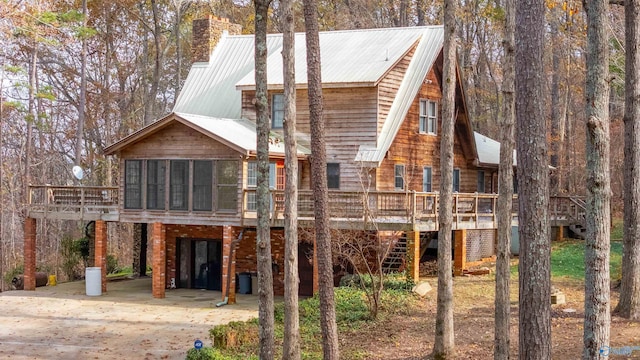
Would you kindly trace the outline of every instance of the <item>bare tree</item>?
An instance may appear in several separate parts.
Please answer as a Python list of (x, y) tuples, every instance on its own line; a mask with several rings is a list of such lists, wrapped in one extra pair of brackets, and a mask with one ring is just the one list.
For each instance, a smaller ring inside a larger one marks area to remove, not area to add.
[(257, 266), (258, 274), (260, 358), (265, 359), (272, 359), (274, 355), (274, 307), (272, 263), (270, 236), (270, 220), (269, 211), (270, 207), (269, 180), (269, 142), (270, 122), (267, 91), (267, 23), (270, 0), (255, 0), (255, 72), (256, 94), (255, 100), (257, 129), (257, 233)]
[(324, 360), (339, 360), (339, 351), (333, 285), (333, 273), (330, 230), (329, 223), (326, 163), (325, 126), (323, 115), (323, 105), (320, 50), (317, 0), (303, 0), (306, 37), (308, 96), (310, 119), (310, 129), (312, 154), (311, 158), (312, 186), (314, 198), (315, 231), (316, 239), (316, 251), (318, 267), (318, 278), (320, 302), (320, 318), (322, 334)]
[(609, 271), (610, 231), (610, 164), (609, 155), (610, 151), (609, 124), (609, 75), (608, 0), (590, 0), (585, 2), (587, 18), (587, 56), (586, 107), (587, 122), (586, 131), (587, 183), (586, 216), (585, 287), (584, 344), (583, 359), (597, 359), (607, 357), (600, 354), (600, 348), (609, 345), (610, 327), (610, 280)]
[[(80, 95), (78, 107), (78, 114), (75, 149), (75, 157), (74, 161), (77, 166), (81, 165), (84, 133), (84, 128), (86, 109), (86, 103), (87, 81), (86, 77), (87, 59), (87, 40), (85, 36), (81, 39), (82, 45), (81, 51), (80, 88)], [(87, 0), (82, 0), (82, 11), (83, 17), (81, 26), (86, 27), (87, 21)]]
[(625, 72), (625, 112), (624, 116), (625, 130), (624, 165), (624, 237), (623, 241), (622, 278), (619, 301), (615, 310), (616, 313), (623, 317), (636, 320), (640, 319), (640, 212), (638, 208), (640, 204), (640, 76), (640, 58), (637, 45), (640, 41), (640, 2), (636, 0), (625, 0)]
[(284, 259), (285, 295), (285, 309), (283, 355), (283, 359), (294, 360), (301, 358), (299, 326), (298, 294), (299, 288), (298, 259), (298, 231), (297, 224), (298, 190), (297, 186), (298, 176), (297, 144), (295, 136), (296, 130), (296, 92), (295, 69), (295, 39), (293, 5), (293, 0), (283, 0), (281, 3), (284, 28), (283, 35), (283, 69), (284, 101), (285, 105), (283, 126), (285, 147), (285, 230), (285, 255)]
[(452, 247), (452, 208), (454, 149), (454, 131), (456, 116), (455, 108), (456, 74), (456, 18), (457, 0), (444, 0), (444, 38), (442, 115), (441, 156), (441, 173), (439, 215), (438, 250), (437, 260), (438, 266), (437, 309), (435, 329), (435, 338), (433, 354), (436, 359), (449, 359), (454, 357), (455, 351), (453, 311), (453, 294), (452, 261), (451, 251)]
[(513, 160), (515, 112), (514, 93), (515, 80), (514, 73), (515, 50), (514, 46), (515, 16), (515, 0), (505, 0), (505, 18), (502, 66), (503, 70), (502, 93), (502, 105), (500, 119), (501, 139), (499, 173), (498, 199), (497, 208), (498, 234), (496, 266), (495, 319), (495, 341), (494, 360), (509, 360), (510, 342), (510, 253), (513, 193)]
[(517, 161), (518, 165), (519, 213), (520, 260), (519, 269), (519, 356), (524, 359), (549, 359), (551, 355), (550, 280), (550, 246), (548, 213), (549, 193), (549, 181), (545, 118), (543, 110), (544, 98), (542, 94), (543, 78), (543, 46), (545, 26), (545, 11), (544, 0), (524, 0), (517, 3), (516, 12), (515, 51), (516, 101)]

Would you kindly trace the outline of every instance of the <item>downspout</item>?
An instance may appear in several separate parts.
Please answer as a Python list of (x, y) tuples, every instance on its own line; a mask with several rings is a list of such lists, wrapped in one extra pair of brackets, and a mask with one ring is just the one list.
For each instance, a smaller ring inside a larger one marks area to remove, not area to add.
[(241, 241), (243, 237), (244, 229), (242, 229), (238, 236), (235, 240), (231, 242), (227, 265), (227, 274), (228, 280), (227, 278), (225, 297), (223, 301), (216, 304), (216, 307), (221, 307), (228, 304), (230, 288), (231, 280), (232, 259), (234, 255), (237, 244)]

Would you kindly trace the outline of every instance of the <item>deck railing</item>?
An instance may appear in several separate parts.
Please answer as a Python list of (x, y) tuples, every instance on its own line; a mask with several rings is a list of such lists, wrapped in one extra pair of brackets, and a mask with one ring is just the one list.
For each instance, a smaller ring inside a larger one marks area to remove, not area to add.
[[(329, 217), (335, 220), (378, 222), (386, 223), (391, 222), (412, 224), (429, 223), (438, 224), (439, 193), (383, 191), (361, 192), (337, 191), (329, 191), (328, 195), (329, 205)], [(497, 199), (497, 194), (463, 193), (454, 193), (452, 212), (454, 224), (467, 223), (468, 227), (482, 228), (484, 223), (487, 227), (495, 225), (495, 218)], [(299, 191), (298, 208), (298, 218), (313, 218), (313, 195), (310, 190)], [(277, 190), (272, 190), (270, 194), (270, 207), (272, 219), (281, 219), (284, 211), (284, 192)], [(255, 198), (255, 189), (245, 189), (244, 194), (244, 206), (243, 217), (248, 218), (254, 218), (256, 209)]]
[(35, 213), (43, 214), (44, 217), (59, 218), (64, 219), (71, 218), (88, 219), (86, 218), (97, 219), (104, 218), (106, 214), (113, 214), (118, 212), (118, 187), (73, 186), (61, 186), (41, 185), (41, 186), (29, 186), (29, 211)]
[[(393, 223), (421, 225), (431, 228), (437, 227), (438, 221), (439, 194), (422, 192), (374, 191), (367, 192), (337, 191), (328, 191), (329, 215), (332, 220), (340, 221), (378, 223)], [(65, 219), (109, 219), (115, 222), (118, 218), (118, 187), (66, 186), (41, 185), (43, 186), (30, 186), (29, 197), (29, 211), (41, 217)], [(496, 222), (497, 194), (469, 193), (454, 193), (452, 211), (454, 228), (495, 228)], [(557, 223), (583, 223), (585, 208), (583, 199), (567, 196), (551, 196), (549, 218)], [(311, 190), (300, 190), (298, 202), (298, 218), (308, 220), (313, 219), (314, 198)], [(256, 189), (243, 189), (243, 198), (241, 215), (243, 219), (256, 219)], [(270, 211), (272, 220), (282, 220), (284, 216), (284, 191), (273, 189), (270, 193)], [(514, 221), (517, 221), (518, 200), (514, 196), (513, 207)]]

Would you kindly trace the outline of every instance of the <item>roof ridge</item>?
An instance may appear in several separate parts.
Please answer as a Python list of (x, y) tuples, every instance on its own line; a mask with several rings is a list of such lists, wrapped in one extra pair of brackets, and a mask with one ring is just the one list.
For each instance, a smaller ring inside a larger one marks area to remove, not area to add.
[[(426, 25), (422, 26), (395, 27), (381, 28), (377, 28), (355, 29), (348, 29), (332, 30), (320, 31), (319, 34), (328, 34), (347, 33), (366, 32), (389, 31), (416, 30), (424, 30), (434, 28), (442, 28), (444, 25)], [(240, 34), (236, 35), (228, 35), (227, 38), (235, 38), (254, 37), (255, 34)], [(266, 37), (282, 37), (282, 33), (268, 33)], [(296, 32), (295, 35), (301, 35), (305, 34), (305, 32)]]

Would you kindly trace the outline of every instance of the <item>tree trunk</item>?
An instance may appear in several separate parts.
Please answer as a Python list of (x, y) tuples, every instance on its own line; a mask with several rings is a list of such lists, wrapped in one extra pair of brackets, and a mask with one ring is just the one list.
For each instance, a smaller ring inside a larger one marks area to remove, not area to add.
[(636, 320), (640, 319), (640, 174), (640, 58), (638, 54), (638, 45), (640, 41), (640, 2), (636, 0), (625, 0), (625, 36), (626, 40), (625, 79), (625, 109), (624, 120), (625, 126), (624, 181), (624, 230), (622, 266), (622, 278), (619, 301), (615, 312), (623, 317)]
[(25, 149), (25, 162), (23, 190), (23, 204), (28, 204), (29, 196), (29, 185), (31, 182), (31, 168), (33, 152), (33, 122), (37, 120), (36, 101), (36, 82), (37, 70), (38, 48), (38, 43), (37, 39), (33, 39), (29, 67), (29, 88), (28, 113), (26, 121), (27, 131)]
[(433, 353), (435, 359), (449, 359), (455, 357), (453, 306), (452, 252), (452, 206), (454, 151), (454, 130), (456, 118), (455, 106), (456, 74), (456, 25), (455, 14), (458, 0), (444, 0), (444, 39), (442, 116), (441, 155), (441, 176), (440, 191), (438, 249), (437, 261), (438, 265), (437, 308), (435, 330), (435, 339)]
[(282, 52), (283, 62), (284, 101), (285, 105), (284, 122), (283, 126), (285, 147), (285, 208), (284, 212), (285, 220), (285, 255), (284, 259), (285, 295), (285, 306), (283, 358), (290, 360), (301, 359), (299, 324), (298, 295), (299, 287), (298, 260), (298, 233), (297, 224), (298, 190), (297, 186), (298, 180), (298, 170), (297, 145), (295, 136), (296, 130), (296, 95), (295, 72), (295, 39), (293, 5), (293, 0), (284, 0), (281, 2), (284, 27), (283, 36), (283, 48)]
[(609, 273), (610, 227), (610, 201), (611, 191), (610, 187), (609, 132), (609, 87), (608, 10), (608, 0), (588, 0), (585, 4), (587, 17), (586, 112), (587, 119), (586, 134), (587, 186), (586, 212), (585, 287), (584, 344), (583, 359), (603, 359), (607, 357), (600, 354), (600, 349), (609, 345), (610, 327), (610, 278)]
[(141, 274), (140, 262), (141, 256), (142, 231), (142, 223), (134, 223), (133, 228), (133, 235), (132, 233), (133, 241), (133, 246), (132, 250), (133, 256), (132, 272), (134, 277), (139, 277)]
[[(82, 37), (81, 60), (80, 83), (80, 94), (78, 108), (78, 114), (75, 149), (75, 157), (74, 164), (80, 166), (82, 162), (82, 153), (84, 133), (84, 128), (86, 109), (86, 94), (87, 82), (86, 78), (87, 56), (87, 43), (86, 38)], [(87, 0), (82, 0), (83, 27), (86, 27), (87, 21)]]
[(495, 341), (494, 360), (509, 360), (510, 344), (510, 252), (513, 190), (513, 160), (515, 112), (514, 93), (515, 80), (514, 73), (514, 60), (515, 0), (505, 0), (505, 22), (503, 46), (503, 77), (502, 90), (503, 98), (500, 121), (501, 137), (498, 196), (497, 210), (498, 232), (496, 267), (495, 322)]
[(544, 69), (542, 55), (544, 51), (545, 13), (544, 0), (525, 0), (518, 2), (516, 9), (516, 30), (515, 34), (516, 54), (515, 68), (516, 78), (516, 115), (518, 170), (520, 259), (519, 274), (519, 357), (523, 359), (551, 359), (550, 282), (550, 245), (548, 211), (549, 193), (548, 157), (547, 152), (545, 117), (543, 109), (544, 100), (542, 93)]
[(144, 121), (144, 125), (148, 125), (154, 121), (156, 106), (156, 97), (157, 97), (160, 79), (161, 59), (160, 39), (161, 35), (160, 21), (158, 13), (158, 7), (155, 0), (151, 0), (152, 14), (153, 18), (154, 58), (154, 64), (150, 90), (147, 98), (145, 104)]
[(274, 306), (272, 264), (270, 237), (270, 226), (269, 155), (269, 143), (270, 121), (267, 93), (267, 45), (266, 41), (268, 12), (270, 0), (255, 0), (255, 70), (256, 98), (255, 102), (257, 121), (257, 200), (257, 258), (259, 306), (259, 329), (260, 349), (259, 353), (261, 359), (274, 359)]
[(323, 347), (324, 360), (339, 360), (339, 349), (335, 311), (335, 305), (333, 287), (333, 273), (329, 222), (326, 165), (325, 128), (323, 113), (323, 105), (318, 18), (317, 0), (303, 0), (306, 35), (308, 94), (310, 121), (311, 149), (312, 153), (311, 160), (312, 185), (314, 202), (315, 229), (319, 285), (321, 324)]

